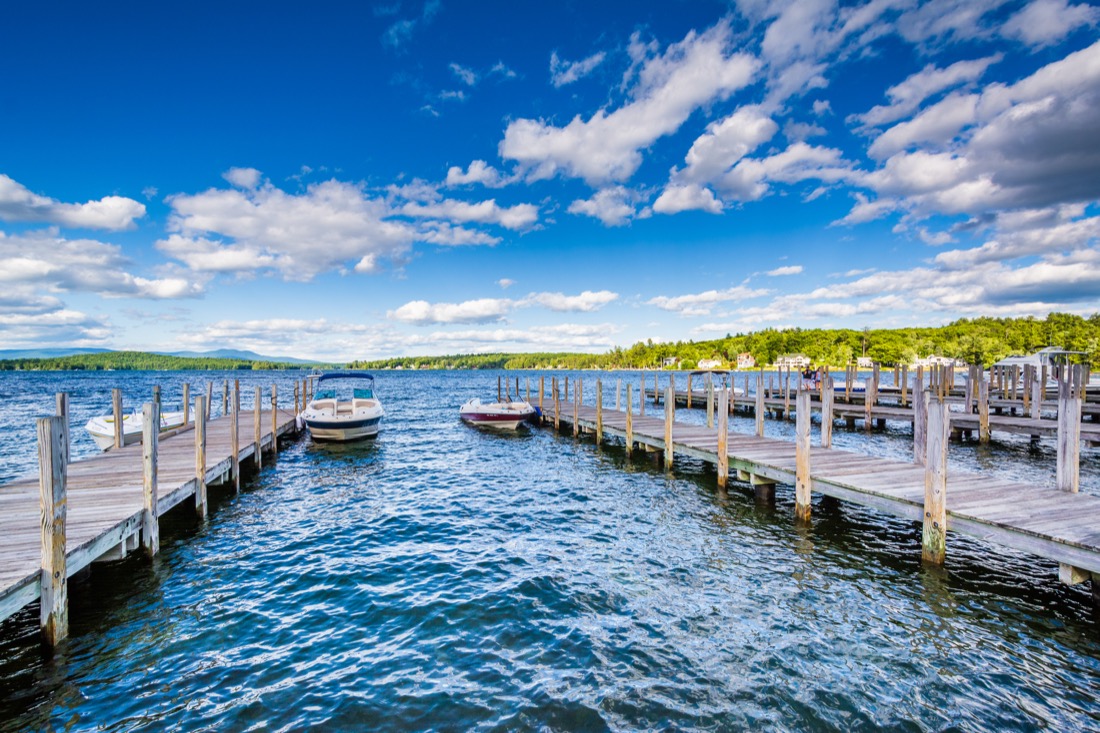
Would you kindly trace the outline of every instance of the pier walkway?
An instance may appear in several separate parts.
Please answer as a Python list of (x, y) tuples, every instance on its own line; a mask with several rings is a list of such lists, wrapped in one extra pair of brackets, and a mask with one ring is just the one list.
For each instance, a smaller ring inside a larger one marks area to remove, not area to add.
[[(542, 404), (542, 423), (572, 428), (573, 433), (594, 433), (598, 442), (609, 435), (625, 442), (628, 453), (638, 449), (664, 452), (666, 466), (671, 468), (673, 455), (685, 455), (717, 466), (720, 486), (729, 475), (750, 483), (766, 496), (777, 482), (796, 486), (796, 516), (809, 519), (811, 492), (870, 507), (884, 513), (924, 523), (923, 555), (934, 562), (942, 562), (947, 529), (1058, 562), (1060, 578), (1069, 585), (1100, 577), (1100, 497), (960, 471), (946, 471), (947, 425), (955, 422), (957, 413), (939, 412), (943, 439), (935, 439), (933, 426), (928, 425), (928, 461), (923, 465), (862, 455), (837, 449), (810, 446), (810, 421), (800, 422), (795, 442), (730, 432), (719, 407), (716, 428), (674, 422), (674, 407), (665, 405), (665, 417), (640, 415), (581, 403), (574, 388), (569, 401), (554, 400), (552, 390), (540, 400), (536, 391), (531, 401)], [(939, 533), (937, 558), (935, 537), (929, 538), (930, 519), (939, 511), (942, 518), (932, 530)], [(1096, 579), (1092, 582), (1093, 601), (1100, 601)], [(597, 403), (602, 402), (602, 390), (597, 389)], [(938, 484), (940, 488), (931, 494), (927, 488)], [(942, 451), (942, 463), (933, 457)], [(808, 392), (803, 403), (809, 408)], [(721, 458), (724, 443), (726, 458)]]
[[(158, 437), (156, 455), (152, 462), (156, 496), (150, 516), (146, 514), (146, 491), (149, 460), (140, 442), (68, 464), (61, 483), (61, 552), (64, 561), (54, 558), (68, 578), (97, 560), (120, 559), (144, 543), (146, 552), (156, 553), (159, 534), (156, 518), (177, 505), (190, 501), (200, 517), (206, 514), (206, 485), (234, 481), (239, 489), (239, 466), (242, 459), (259, 463), (265, 451), (277, 450), (277, 437), (298, 434), (294, 409), (242, 411), (205, 422), (205, 442), (193, 422), (172, 434)], [(41, 597), (49, 550), (45, 524), (54, 517), (47, 510), (44, 483), (37, 475), (24, 477), (0, 487), (0, 622)]]

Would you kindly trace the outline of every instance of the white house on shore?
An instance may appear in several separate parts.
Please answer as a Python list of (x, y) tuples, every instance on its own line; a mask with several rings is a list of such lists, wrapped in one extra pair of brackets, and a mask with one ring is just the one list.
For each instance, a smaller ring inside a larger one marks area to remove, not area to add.
[(804, 369), (810, 366), (812, 362), (809, 357), (799, 354), (793, 355), (785, 355), (776, 359), (775, 366), (779, 368), (800, 369)]
[(742, 370), (755, 368), (756, 364), (756, 360), (750, 352), (742, 352), (737, 355), (737, 369)]

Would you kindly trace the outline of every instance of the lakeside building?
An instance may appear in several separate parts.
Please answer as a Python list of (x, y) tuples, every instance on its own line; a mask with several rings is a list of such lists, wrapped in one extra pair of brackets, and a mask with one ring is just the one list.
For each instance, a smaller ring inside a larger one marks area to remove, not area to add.
[(756, 367), (756, 361), (752, 354), (748, 352), (744, 352), (737, 355), (737, 369), (741, 370), (748, 369), (752, 369)]

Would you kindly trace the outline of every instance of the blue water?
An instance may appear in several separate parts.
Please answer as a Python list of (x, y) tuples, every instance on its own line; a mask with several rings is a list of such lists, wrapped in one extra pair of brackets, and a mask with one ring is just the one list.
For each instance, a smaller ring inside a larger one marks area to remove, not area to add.
[[(388, 413), (377, 441), (339, 447), (300, 440), (247, 480), (240, 497), (214, 490), (209, 521), (199, 525), (186, 511), (163, 518), (161, 555), (96, 566), (71, 582), (71, 638), (52, 656), (40, 650), (33, 607), (0, 626), (0, 729), (5, 730), (652, 730), (1095, 730), (1100, 728), (1100, 630), (1086, 587), (1062, 587), (1052, 564), (951, 535), (945, 569), (927, 569), (919, 562), (919, 527), (856, 507), (815, 502), (812, 527), (794, 526), (792, 491), (780, 486), (774, 505), (759, 503), (743, 485), (719, 494), (712, 469), (687, 459), (668, 474), (656, 461), (537, 428), (510, 435), (481, 432), (459, 423), (456, 408), (470, 396), (495, 397), (496, 372), (382, 372), (377, 387)], [(4, 479), (34, 470), (33, 417), (51, 412), (55, 390), (72, 392), (74, 425), (107, 408), (112, 386), (123, 386), (135, 405), (158, 382), (170, 404), (182, 381), (204, 382), (207, 374), (0, 374), (0, 471)], [(1030, 446), (1025, 439), (986, 447), (951, 444), (952, 467), (987, 470), (1052, 486), (1054, 443)], [(838, 425), (834, 441), (842, 447), (899, 458), (912, 448), (908, 430), (846, 431)], [(250, 399), (253, 384), (278, 383), (280, 395), (291, 395), (294, 373), (235, 374)], [(1082, 490), (1100, 494), (1096, 450), (1084, 452)], [(91, 454), (95, 446), (75, 428), (73, 454)], [(769, 434), (790, 434), (792, 423), (768, 421)], [(615, 375), (605, 375), (605, 399), (612, 404)], [(701, 411), (680, 411), (678, 419), (703, 421)], [(751, 432), (751, 421), (738, 417), (732, 429)], [(584, 374), (591, 401), (596, 374)]]

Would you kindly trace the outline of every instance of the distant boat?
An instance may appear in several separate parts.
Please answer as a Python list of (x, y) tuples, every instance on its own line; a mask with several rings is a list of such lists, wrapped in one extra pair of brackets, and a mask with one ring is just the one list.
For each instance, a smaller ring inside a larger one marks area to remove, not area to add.
[(300, 415), (314, 440), (343, 442), (375, 437), (379, 433), (381, 420), (385, 413), (375, 393), (373, 376), (365, 372), (348, 371), (323, 374), (317, 378), (317, 392)]
[[(108, 450), (114, 446), (115, 438), (115, 420), (113, 414), (102, 416), (94, 417), (86, 423), (85, 428), (101, 450)], [(142, 438), (144, 421), (142, 412), (137, 410), (132, 413), (123, 415), (123, 446), (141, 442)], [(184, 426), (184, 415), (182, 411), (160, 413), (160, 433)]]
[(516, 430), (522, 423), (533, 418), (537, 413), (536, 408), (526, 401), (484, 403), (478, 398), (473, 398), (460, 407), (459, 414), (462, 420), (473, 425), (495, 428)]

